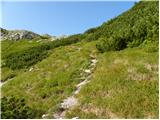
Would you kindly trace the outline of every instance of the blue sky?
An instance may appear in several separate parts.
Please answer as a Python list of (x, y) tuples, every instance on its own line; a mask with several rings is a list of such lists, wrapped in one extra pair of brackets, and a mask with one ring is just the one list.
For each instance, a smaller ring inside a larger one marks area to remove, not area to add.
[(101, 25), (104, 22), (118, 15), (132, 7), (134, 5), (134, 1), (126, 2), (128, 1), (112, 2), (103, 2), (52, 2), (50, 1), (46, 2), (28, 2), (11, 2), (7, 1), (9, 2), (2, 2), (2, 4), (1, 27), (5, 28), (6, 29), (23, 29), (30, 30), (37, 33), (42, 34), (49, 33), (47, 34), (56, 35), (63, 35), (61, 34), (69, 35), (77, 33), (81, 33), (90, 28), (93, 27)]

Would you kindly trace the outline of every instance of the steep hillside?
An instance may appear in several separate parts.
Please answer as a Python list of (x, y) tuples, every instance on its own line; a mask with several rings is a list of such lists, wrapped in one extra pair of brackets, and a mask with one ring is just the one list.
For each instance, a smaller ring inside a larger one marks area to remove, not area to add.
[(67, 46), (54, 49), (50, 51), (50, 56), (35, 65), (30, 67), (28, 70), (20, 72), (19, 74), (10, 81), (5, 84), (2, 88), (2, 96), (14, 96), (26, 99), (26, 104), (30, 106), (35, 112), (34, 118), (41, 118), (43, 114), (47, 114), (49, 116), (46, 118), (54, 118), (53, 113), (61, 110), (59, 106), (63, 100), (72, 94), (76, 89), (76, 85), (81, 82), (85, 78), (81, 78), (82, 71), (86, 69), (89, 63), (89, 58), (90, 54), (97, 54), (97, 58), (98, 62), (96, 68), (93, 73), (89, 83), (83, 87), (80, 92), (81, 93), (75, 96), (78, 98), (79, 104), (66, 112), (66, 118), (71, 118), (75, 117), (82, 118), (158, 118), (158, 52), (150, 53), (146, 52), (142, 49), (133, 49), (133, 48), (118, 52), (110, 52), (103, 54), (99, 54), (95, 47), (97, 41), (93, 42), (82, 42)]
[(131, 47), (145, 46), (149, 47), (154, 51), (158, 51), (158, 46), (159, 21), (158, 16), (159, 18), (159, 12), (158, 1), (151, 1), (153, 2), (145, 1), (147, 2), (143, 1), (136, 3), (131, 9), (116, 17), (104, 23), (100, 26), (99, 27), (90, 29), (85, 32), (87, 36), (86, 39), (91, 40), (99, 40), (98, 45), (97, 43), (97, 48), (102, 52), (113, 50), (120, 50), (129, 47), (133, 48)]
[[(96, 28), (89, 29), (85, 33), (73, 35), (68, 37), (53, 41), (44, 41), (48, 35), (46, 35), (34, 41), (23, 40), (17, 41), (8, 41), (10, 40), (1, 41), (2, 52), (1, 57), (2, 58), (1, 65), (2, 75), (0, 80), (4, 82), (1, 84), (2, 100), (2, 118), (159, 118), (158, 109), (159, 105), (158, 100), (159, 91), (158, 90), (158, 34), (159, 30), (158, 9), (158, 2), (141, 2), (143, 1), (137, 3), (129, 10)], [(4, 30), (4, 35), (8, 32)]]

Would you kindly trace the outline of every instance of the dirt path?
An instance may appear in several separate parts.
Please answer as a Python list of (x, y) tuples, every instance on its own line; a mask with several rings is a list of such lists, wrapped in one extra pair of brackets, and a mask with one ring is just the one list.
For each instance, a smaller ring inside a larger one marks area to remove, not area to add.
[[(53, 114), (54, 119), (63, 119), (65, 118), (65, 114), (67, 110), (74, 106), (78, 105), (78, 100), (75, 95), (79, 93), (82, 87), (88, 83), (89, 81), (90, 83), (90, 79), (92, 76), (92, 74), (96, 65), (97, 61), (96, 57), (90, 56), (91, 58), (90, 57), (90, 62), (88, 68), (84, 70), (83, 71), (84, 76), (81, 77), (85, 77), (84, 81), (83, 81), (76, 85), (76, 90), (72, 93), (73, 94), (62, 101), (64, 102), (60, 103), (60, 112), (57, 112)], [(42, 117), (42, 118), (46, 118), (47, 115), (44, 114)], [(79, 118), (77, 117), (76, 117), (74, 118)]]
[(5, 84), (12, 80), (14, 78), (12, 78), (8, 79), (8, 80), (4, 82), (0, 82), (0, 87), (1, 87)]

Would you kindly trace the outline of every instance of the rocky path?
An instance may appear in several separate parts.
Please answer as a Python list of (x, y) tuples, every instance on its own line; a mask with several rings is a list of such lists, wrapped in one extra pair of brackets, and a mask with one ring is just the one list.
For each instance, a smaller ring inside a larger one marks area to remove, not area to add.
[(8, 80), (4, 82), (0, 82), (0, 88), (2, 86), (13, 79), (14, 78), (12, 78), (8, 79)]
[[(83, 86), (87, 84), (89, 81), (90, 83), (90, 79), (92, 76), (92, 74), (96, 65), (97, 61), (96, 57), (92, 56), (90, 56), (90, 62), (88, 68), (84, 70), (83, 71), (82, 75), (84, 76), (81, 76), (85, 78), (83, 81), (76, 85), (76, 89), (72, 94), (72, 95), (63, 100), (63, 101), (60, 105), (59, 110), (60, 108), (60, 112), (57, 112), (53, 114), (54, 119), (64, 119), (65, 117), (65, 115), (66, 111), (72, 107), (77, 105), (78, 103), (78, 99), (76, 98), (76, 94), (78, 94)], [(46, 118), (46, 115), (43, 115), (42, 118)], [(74, 117), (77, 118), (79, 117)]]

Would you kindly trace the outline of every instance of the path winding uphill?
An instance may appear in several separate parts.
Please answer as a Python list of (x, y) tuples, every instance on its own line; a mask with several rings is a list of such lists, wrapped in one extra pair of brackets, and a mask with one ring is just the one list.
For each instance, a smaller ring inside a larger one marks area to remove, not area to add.
[[(92, 74), (95, 68), (97, 61), (96, 57), (91, 55), (90, 58), (90, 63), (87, 69), (83, 70), (82, 76), (80, 77), (85, 77), (85, 79), (83, 81), (76, 85), (76, 90), (72, 93), (73, 94), (62, 101), (64, 102), (60, 103), (60, 108), (59, 106), (60, 111), (55, 113), (53, 113), (53, 118), (58, 119), (64, 119), (65, 117), (66, 110), (67, 112), (70, 108), (75, 106), (78, 105), (78, 99), (76, 98), (76, 94), (78, 94), (83, 86), (90, 82), (90, 78), (92, 77)], [(42, 118), (46, 118), (48, 116), (44, 114), (42, 117)], [(74, 118), (78, 118), (76, 115)]]

